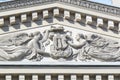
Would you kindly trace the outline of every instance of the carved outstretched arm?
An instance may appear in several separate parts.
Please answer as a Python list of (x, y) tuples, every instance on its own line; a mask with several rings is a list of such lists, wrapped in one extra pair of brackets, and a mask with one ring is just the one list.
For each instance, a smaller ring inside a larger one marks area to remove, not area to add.
[(86, 41), (83, 42), (78, 44), (75, 44), (69, 41), (68, 40), (68, 44), (72, 47), (76, 49), (79, 49), (83, 47), (86, 43)]
[(47, 30), (46, 29), (45, 34), (42, 40), (41, 41), (41, 42), (45, 42), (48, 38), (49, 34), (49, 30)]
[(42, 51), (39, 49), (37, 49), (38, 54), (39, 54), (46, 57), (50, 57), (50, 53)]

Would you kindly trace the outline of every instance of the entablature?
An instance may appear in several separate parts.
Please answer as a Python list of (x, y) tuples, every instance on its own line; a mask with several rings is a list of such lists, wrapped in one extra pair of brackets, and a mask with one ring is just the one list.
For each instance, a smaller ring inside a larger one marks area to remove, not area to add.
[[(119, 18), (119, 17), (107, 15), (102, 13), (98, 13), (98, 15), (96, 12), (82, 9), (74, 7), (68, 6), (67, 5), (63, 7), (63, 5), (58, 3), (54, 3), (54, 4), (49, 6), (49, 9), (47, 6), (49, 5), (44, 5), (44, 8), (42, 5), (41, 8), (39, 8), (40, 6), (38, 6), (37, 10), (32, 10), (37, 8), (33, 7), (35, 8), (33, 8), (29, 11), (23, 12), (26, 8), (21, 10), (22, 9), (18, 10), (15, 10), (15, 12), (11, 11), (10, 16), (9, 14), (0, 18), (0, 23), (1, 29), (5, 27), (9, 27), (17, 25), (20, 26), (25, 23), (30, 23), (30, 24), (35, 22), (38, 21), (47, 21), (49, 19), (57, 19), (57, 21), (53, 22), (51, 22), (52, 23), (59, 23), (59, 19), (63, 19), (63, 24), (64, 22), (64, 20), (70, 22), (70, 21), (75, 24), (76, 23), (84, 24), (84, 26), (90, 26), (95, 28), (92, 29), (96, 30), (97, 28), (101, 28), (103, 31), (104, 33), (104, 29), (106, 31), (112, 31), (114, 35), (119, 35), (120, 27), (119, 19), (118, 21), (117, 18)], [(57, 5), (60, 7), (53, 7)], [(6, 13), (2, 12), (4, 13), (0, 13), (4, 15)], [(41, 25), (36, 25), (36, 26), (40, 26)], [(31, 27), (35, 27), (33, 26), (28, 26)], [(48, 21), (48, 25), (49, 25), (50, 21), (49, 23)], [(19, 11), (21, 12), (17, 12), (18, 11)], [(15, 14), (16, 11), (17, 13)], [(40, 24), (42, 25), (44, 24)], [(86, 28), (87, 31), (87, 27)]]

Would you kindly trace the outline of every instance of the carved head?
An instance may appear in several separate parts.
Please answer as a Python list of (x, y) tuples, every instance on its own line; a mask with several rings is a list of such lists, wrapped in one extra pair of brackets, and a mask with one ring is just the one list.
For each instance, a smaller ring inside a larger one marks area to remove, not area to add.
[(49, 39), (53, 40), (54, 34), (52, 31), (50, 34), (49, 32)]
[(37, 31), (33, 33), (33, 36), (37, 38), (38, 39), (42, 39), (42, 34), (38, 31)]
[(99, 35), (92, 34), (91, 37), (93, 39), (97, 38), (98, 36)]
[(29, 33), (28, 37), (29, 36), (31, 38), (33, 38), (33, 36), (34, 38), (33, 33)]
[(87, 35), (87, 42), (90, 43), (93, 41), (94, 41), (94, 39), (98, 38), (98, 36), (94, 34), (91, 34)]
[(82, 34), (77, 34), (76, 36), (76, 40), (79, 41), (81, 39), (86, 39), (86, 36)]

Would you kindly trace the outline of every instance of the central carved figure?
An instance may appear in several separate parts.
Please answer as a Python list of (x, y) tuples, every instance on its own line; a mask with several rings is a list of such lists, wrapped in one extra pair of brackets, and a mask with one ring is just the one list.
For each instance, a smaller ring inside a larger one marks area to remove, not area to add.
[(72, 54), (72, 49), (68, 44), (67, 42), (73, 38), (71, 38), (69, 37), (71, 36), (66, 34), (70, 32), (68, 31), (64, 31), (64, 28), (62, 27), (51, 27), (51, 29), (50, 37), (49, 37), (51, 41), (52, 39), (53, 44), (51, 46), (51, 57), (55, 59), (64, 58), (65, 59), (69, 58)]

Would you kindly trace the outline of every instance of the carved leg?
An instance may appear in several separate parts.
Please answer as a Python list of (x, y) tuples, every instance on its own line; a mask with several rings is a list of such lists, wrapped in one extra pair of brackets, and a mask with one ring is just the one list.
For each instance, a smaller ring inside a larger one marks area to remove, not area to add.
[(38, 54), (39, 54), (45, 57), (50, 57), (50, 53), (45, 52), (40, 50), (37, 50)]

